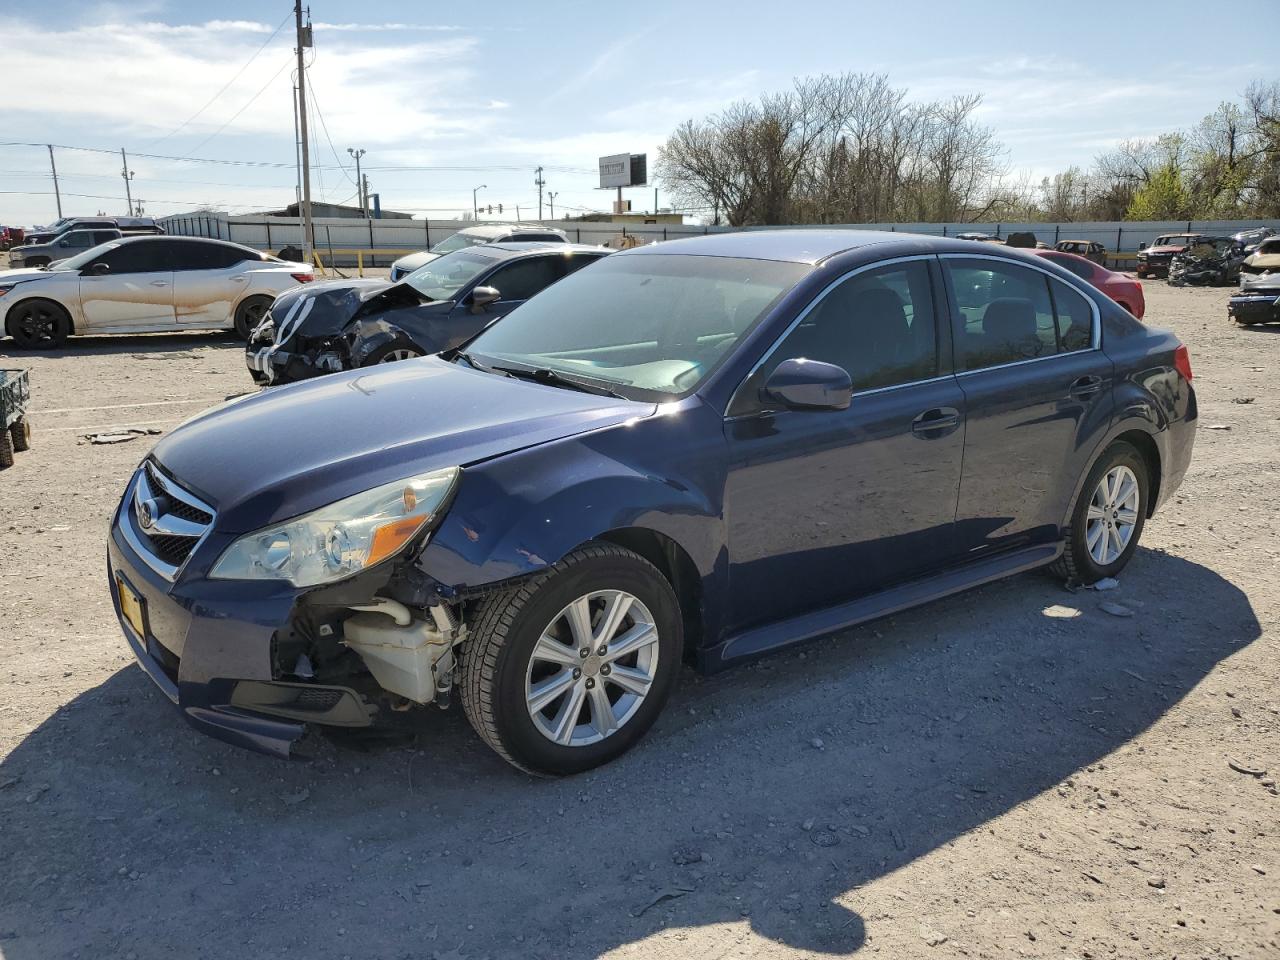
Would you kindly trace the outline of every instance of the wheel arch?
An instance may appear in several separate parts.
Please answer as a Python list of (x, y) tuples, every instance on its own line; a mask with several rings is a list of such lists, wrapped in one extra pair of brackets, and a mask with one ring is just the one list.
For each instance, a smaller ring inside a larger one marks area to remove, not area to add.
[(68, 321), (70, 335), (77, 334), (77, 312), (66, 304), (52, 297), (33, 294), (24, 297), (9, 305), (5, 311), (3, 329), (4, 334), (12, 336), (10, 325), (12, 316), (15, 310), (26, 304), (39, 301), (43, 301), (53, 304), (62, 310)]
[(680, 606), (684, 637), (683, 657), (690, 661), (702, 644), (703, 635), (702, 596), (703, 590), (702, 579), (692, 558), (684, 548), (671, 537), (650, 528), (627, 527), (610, 530), (594, 538), (631, 550), (656, 567), (672, 586)]

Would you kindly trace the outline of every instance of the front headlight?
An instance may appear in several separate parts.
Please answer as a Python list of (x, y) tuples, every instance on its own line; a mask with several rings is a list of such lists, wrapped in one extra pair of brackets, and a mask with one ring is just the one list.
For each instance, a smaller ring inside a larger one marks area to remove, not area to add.
[(209, 575), (213, 579), (284, 580), (298, 587), (310, 587), (339, 580), (371, 567), (399, 552), (413, 537), (439, 519), (439, 511), (452, 490), (459, 472), (456, 466), (387, 484), (335, 502), (296, 519), (245, 535), (234, 542), (217, 561)]

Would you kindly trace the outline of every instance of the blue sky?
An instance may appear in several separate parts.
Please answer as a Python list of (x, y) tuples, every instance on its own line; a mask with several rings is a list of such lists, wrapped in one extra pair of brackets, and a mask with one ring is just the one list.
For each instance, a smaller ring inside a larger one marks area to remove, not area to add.
[[(367, 149), (363, 163), (385, 207), (445, 218), (471, 207), (472, 188), (485, 183), (479, 199), (536, 216), (535, 166), (542, 165), (559, 212), (606, 207), (610, 195), (594, 189), (596, 160), (605, 153), (655, 151), (676, 123), (785, 86), (797, 75), (847, 71), (881, 72), (920, 100), (970, 91), (985, 94), (981, 117), (1007, 146), (1010, 177), (1036, 176), (1090, 160), (1117, 141), (1191, 125), (1223, 99), (1237, 99), (1250, 79), (1276, 76), (1263, 44), (1239, 43), (1218, 23), (1206, 34), (1202, 3), (1113, 4), (1103, 16), (1087, 5), (1004, 3), (709, 2), (652, 0), (628, 5), (573, 0), (532, 2), (426, 3), (314, 0), (315, 58), (309, 73), (323, 123), (314, 112), (314, 198), (349, 202), (355, 191), (348, 146)], [(0, 12), (8, 93), (0, 104), (0, 140), (130, 150), (134, 195), (145, 199), (149, 214), (177, 213), (203, 203), (239, 212), (285, 205), (293, 199), (291, 82), (292, 22), (288, 1), (84, 3), (53, 1)], [(0, 223), (46, 223), (55, 217), (45, 148), (0, 146)], [(57, 159), (66, 213), (123, 212), (119, 155), (59, 149)], [(150, 159), (143, 153), (281, 164), (257, 167)], [(652, 189), (629, 192), (635, 209), (652, 208)]]

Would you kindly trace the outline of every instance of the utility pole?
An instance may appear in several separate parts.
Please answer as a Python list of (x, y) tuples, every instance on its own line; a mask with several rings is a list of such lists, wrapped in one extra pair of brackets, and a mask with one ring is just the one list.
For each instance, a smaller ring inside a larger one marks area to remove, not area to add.
[(366, 218), (370, 217), (369, 202), (370, 192), (368, 179), (367, 175), (363, 175), (362, 179), (359, 183), (359, 188), (361, 196), (361, 207), (365, 214)]
[(538, 219), (542, 220), (543, 189), (545, 182), (542, 175), (543, 169), (540, 165), (536, 170), (535, 184), (538, 188)]
[(127, 158), (124, 148), (121, 149), (122, 161), (122, 176), (125, 182), (127, 205), (126, 211), (131, 217), (133, 214), (133, 202), (131, 196), (131, 191), (130, 182), (134, 173), (128, 169)]
[(308, 130), (306, 108), (306, 90), (304, 49), (312, 46), (311, 26), (309, 22), (304, 29), (302, 19), (303, 13), (302, 0), (295, 0), (296, 47), (298, 80), (297, 87), (299, 128), (301, 144), (302, 210), (304, 230), (304, 257), (307, 263), (313, 263), (314, 239), (314, 227), (311, 211), (311, 201)]
[(654, 187), (654, 207), (653, 212), (656, 217), (659, 211), (658, 188)]
[(57, 207), (58, 218), (62, 219), (62, 210), (60, 196), (60, 192), (53, 149), (53, 145), (49, 144), (48, 147), (50, 159), (53, 182)]
[(549, 191), (548, 196), (550, 207), (550, 219), (554, 221), (555, 220), (554, 205), (555, 198), (558, 196), (558, 192)]
[(355, 160), (357, 172), (356, 182), (358, 190), (361, 211), (364, 216), (368, 216), (366, 199), (367, 193), (365, 182), (361, 174), (360, 159), (367, 151), (362, 148), (356, 149), (348, 148), (348, 152)]

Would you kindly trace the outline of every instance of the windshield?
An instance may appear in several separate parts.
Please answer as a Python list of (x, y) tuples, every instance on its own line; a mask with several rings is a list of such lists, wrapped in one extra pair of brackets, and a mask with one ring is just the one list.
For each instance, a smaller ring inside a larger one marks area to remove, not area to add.
[(48, 269), (55, 271), (70, 270), (80, 270), (108, 251), (120, 245), (122, 239), (116, 239), (91, 248), (76, 255), (50, 265)]
[(452, 235), (431, 248), (430, 252), (438, 254), (444, 254), (463, 249), (467, 247), (487, 243), (489, 238), (472, 235), (461, 231)]
[(461, 251), (445, 255), (432, 261), (405, 277), (403, 281), (431, 300), (453, 300), (458, 292), (480, 274), (494, 265), (499, 258), (477, 251)]
[(466, 349), (482, 363), (500, 365), (506, 361), (631, 388), (637, 399), (686, 394), (695, 390), (779, 298), (812, 269), (810, 265), (751, 259), (655, 254), (607, 257), (546, 289), (490, 327)]

